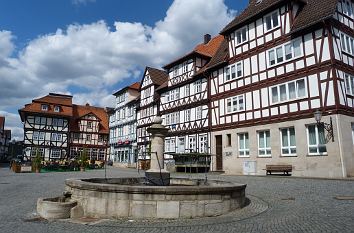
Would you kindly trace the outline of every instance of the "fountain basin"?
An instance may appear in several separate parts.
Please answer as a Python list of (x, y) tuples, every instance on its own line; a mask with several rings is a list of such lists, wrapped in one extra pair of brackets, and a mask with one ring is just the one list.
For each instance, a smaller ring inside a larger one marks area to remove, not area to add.
[(214, 180), (208, 180), (205, 184), (204, 180), (190, 179), (171, 178), (170, 182), (170, 186), (152, 186), (144, 184), (145, 178), (95, 178), (91, 179), (69, 179), (65, 181), (67, 191), (71, 192), (71, 199), (79, 204), (72, 213), (72, 217), (118, 218), (165, 218), (169, 219), (180, 218), (190, 218), (214, 216), (218, 216), (243, 207), (246, 201), (245, 194), (246, 185)]
[(77, 202), (66, 198), (64, 197), (55, 197), (53, 198), (39, 198), (37, 201), (37, 212), (42, 218), (50, 220), (70, 218), (70, 213), (71, 209), (77, 205)]

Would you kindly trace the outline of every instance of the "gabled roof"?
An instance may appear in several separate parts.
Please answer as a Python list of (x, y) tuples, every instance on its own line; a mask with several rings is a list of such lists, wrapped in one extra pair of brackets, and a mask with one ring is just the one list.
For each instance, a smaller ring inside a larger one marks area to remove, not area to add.
[(229, 57), (229, 54), (228, 43), (226, 39), (223, 39), (223, 40), (220, 46), (216, 52), (215, 54), (210, 61), (206, 66), (206, 69), (209, 69), (221, 64), (225, 62), (226, 62)]
[(292, 31), (293, 33), (298, 31), (316, 24), (333, 16), (336, 10), (336, 5), (337, 7), (338, 0), (308, 0), (307, 3), (300, 12), (298, 16), (296, 18), (292, 27)]
[(331, 17), (332, 17), (335, 11), (338, 0), (263, 0), (257, 4), (256, 1), (258, 0), (250, 0), (248, 7), (239, 15), (226, 26), (224, 28), (220, 33), (224, 35), (239, 27), (240, 27), (261, 16), (287, 2), (292, 1), (301, 3), (303, 6), (295, 20), (294, 24), (292, 26), (291, 31), (294, 32), (306, 28)]
[(76, 131), (76, 132), (80, 131), (78, 124), (78, 121), (83, 117), (87, 115), (92, 114), (96, 116), (99, 120), (100, 121), (99, 126), (99, 133), (109, 134), (109, 129), (108, 116), (107, 111), (103, 108), (91, 106), (87, 104), (85, 106), (81, 105), (75, 105), (74, 103), (73, 108), (73, 117), (71, 122), (70, 129), (72, 131)]
[(113, 95), (115, 95), (115, 96), (120, 94), (124, 92), (126, 90), (131, 89), (137, 91), (139, 91), (140, 86), (140, 82), (136, 82), (119, 90), (114, 93)]
[[(150, 67), (146, 67), (146, 69), (148, 72), (151, 79), (153, 83), (153, 84), (158, 85), (158, 86), (162, 84), (167, 80), (168, 80), (168, 75), (165, 71)], [(145, 70), (144, 77), (146, 72)]]
[(199, 44), (190, 52), (180, 57), (168, 64), (163, 67), (164, 69), (168, 69), (183, 61), (184, 60), (186, 60), (195, 56), (199, 56), (203, 57), (208, 58), (212, 57), (220, 45), (223, 39), (223, 36), (219, 35), (210, 40), (209, 42), (205, 44), (203, 43)]
[[(22, 121), (25, 113), (38, 113), (48, 115), (52, 115), (66, 117), (71, 117), (72, 115), (72, 96), (52, 93), (48, 95), (37, 99), (32, 100), (32, 103), (28, 104), (26, 104), (24, 108), (20, 109), (19, 110), (20, 116)], [(42, 111), (42, 104), (44, 104), (48, 105), (48, 111)], [(60, 111), (55, 113), (54, 109), (56, 105), (60, 107)]]

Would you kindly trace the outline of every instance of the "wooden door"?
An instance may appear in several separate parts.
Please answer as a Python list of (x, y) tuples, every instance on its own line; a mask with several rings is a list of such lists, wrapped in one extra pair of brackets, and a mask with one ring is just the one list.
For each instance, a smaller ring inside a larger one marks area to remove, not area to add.
[(217, 135), (216, 137), (215, 135), (216, 143), (216, 170), (222, 171), (223, 169), (223, 160), (222, 153), (223, 155), (222, 140), (222, 135)]

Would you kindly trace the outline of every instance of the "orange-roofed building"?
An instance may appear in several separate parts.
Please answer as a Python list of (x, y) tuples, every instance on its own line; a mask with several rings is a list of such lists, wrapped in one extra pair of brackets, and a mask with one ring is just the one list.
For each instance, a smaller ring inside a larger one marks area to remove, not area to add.
[(217, 51), (224, 39), (221, 35), (211, 38), (210, 34), (205, 34), (203, 43), (197, 45), (192, 51), (170, 63), (164, 66), (168, 74), (168, 79), (156, 90), (160, 95), (159, 112), (162, 116), (163, 120), (163, 124), (170, 128), (169, 134), (165, 139), (165, 151), (175, 153), (209, 153), (210, 151), (209, 109), (208, 90), (208, 78), (204, 72), (205, 68)]
[[(81, 106), (72, 104), (72, 96), (68, 95), (49, 93), (48, 95), (34, 100), (30, 104), (26, 104), (19, 112), (22, 121), (24, 126), (24, 144), (25, 158), (29, 160), (35, 156), (37, 152), (41, 155), (44, 160), (53, 160), (74, 158), (78, 155), (77, 151), (81, 151), (83, 147), (87, 147), (90, 156), (93, 155), (94, 159), (101, 159), (105, 156), (108, 138), (108, 119), (107, 114), (103, 108), (98, 108), (90, 106)], [(79, 135), (77, 140), (76, 135)], [(97, 150), (92, 150), (93, 147)]]
[(72, 110), (73, 108), (73, 115), (70, 124), (70, 157), (75, 157), (79, 156), (81, 152), (85, 149), (90, 160), (105, 160), (105, 156), (107, 152), (108, 144), (109, 129), (108, 120), (108, 115), (106, 109), (98, 107), (90, 106), (88, 103), (84, 106), (74, 104)]

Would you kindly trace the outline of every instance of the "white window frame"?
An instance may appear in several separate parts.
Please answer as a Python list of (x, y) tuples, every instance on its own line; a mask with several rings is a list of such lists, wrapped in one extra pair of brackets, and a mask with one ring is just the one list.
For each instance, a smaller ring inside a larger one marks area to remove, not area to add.
[[(270, 99), (272, 104), (278, 104), (290, 101), (297, 100), (305, 98), (307, 98), (308, 94), (307, 87), (307, 83), (305, 78), (301, 78), (296, 80), (284, 83), (283, 83), (273, 86), (270, 87), (270, 92), (269, 90), (270, 95)], [(290, 93), (289, 88), (290, 84), (293, 84), (294, 82), (295, 88), (295, 94), (296, 94), (295, 98), (290, 98)], [(305, 91), (304, 96), (300, 96), (299, 89), (299, 85), (297, 84), (301, 81), (305, 82), (304, 83), (304, 89)], [(280, 88), (285, 85), (286, 89), (286, 98), (285, 100), (281, 100), (280, 92)], [(277, 90), (277, 98), (275, 101), (273, 98), (273, 90)]]
[[(279, 129), (280, 133), (281, 149), (281, 155), (284, 157), (290, 157), (297, 156), (296, 137), (295, 140), (295, 146), (291, 146), (290, 143), (290, 129), (292, 129), (294, 130), (295, 138), (296, 136), (296, 132), (294, 127), (288, 127), (286, 128), (281, 128)], [(287, 142), (288, 146), (284, 146), (283, 138), (282, 135), (282, 131), (285, 130), (286, 130), (287, 134)], [(283, 150), (287, 149), (289, 153), (283, 153)], [(293, 149), (295, 149), (295, 153), (291, 153), (292, 148)]]
[[(245, 133), (239, 133), (237, 134), (238, 138), (238, 157), (245, 158), (250, 157), (249, 151), (250, 153), (249, 144), (249, 136), (248, 132), (243, 132)], [(241, 138), (245, 139), (243, 141), (243, 148), (241, 148)], [(248, 145), (246, 145), (246, 141), (245, 138), (247, 134), (248, 140)]]
[[(228, 114), (243, 111), (245, 110), (245, 96), (243, 95), (237, 95), (239, 96), (234, 96), (226, 99), (226, 113)], [(241, 99), (242, 101), (242, 106), (240, 103)]]
[(178, 153), (184, 153), (185, 151), (185, 137), (178, 137), (178, 141), (177, 150)]
[(196, 106), (196, 120), (198, 120), (202, 119), (202, 113), (203, 111), (202, 106), (198, 106), (197, 108)]
[(342, 32), (340, 32), (340, 40), (342, 52), (344, 52), (353, 56), (354, 56), (354, 38)]
[(38, 131), (34, 131), (32, 135), (32, 140), (39, 140), (39, 132)]
[(200, 135), (199, 138), (199, 153), (207, 153), (208, 151), (208, 139), (207, 135)]
[(188, 71), (188, 61), (187, 61), (183, 63), (183, 73), (187, 73)]
[[(239, 46), (246, 43), (247, 41), (248, 43), (248, 28), (249, 27), (245, 26), (244, 27), (236, 31), (235, 31), (234, 35), (235, 43), (236, 46)], [(246, 31), (245, 38), (243, 38), (243, 31)], [(238, 33), (240, 36), (241, 41), (239, 43), (238, 38)]]
[[(264, 22), (264, 31), (267, 32), (274, 30), (280, 27), (281, 23), (280, 14), (279, 15), (279, 10), (276, 10), (264, 16), (263, 20)], [(277, 14), (278, 24), (279, 25), (274, 26), (273, 15), (275, 13)], [(269, 29), (267, 29), (267, 23), (266, 21), (267, 17), (270, 17), (271, 21), (271, 28)]]
[[(320, 144), (319, 141), (318, 125), (314, 124), (310, 125), (307, 125), (306, 129), (307, 135), (308, 153), (309, 155), (318, 156), (327, 155), (327, 149), (326, 144)], [(309, 135), (309, 128), (310, 126), (314, 126), (315, 128), (316, 144), (310, 144)], [(316, 147), (316, 153), (310, 152), (310, 147)], [(322, 147), (326, 148), (326, 152), (319, 152), (319, 148)]]
[(41, 107), (41, 111), (48, 111), (48, 105), (46, 104), (42, 104)]
[[(269, 132), (269, 142), (271, 142), (271, 139), (270, 130), (262, 130), (257, 132), (257, 137), (258, 153), (258, 157), (271, 157), (271, 145), (267, 145), (266, 134), (266, 132)], [(264, 141), (265, 147), (261, 148), (260, 145), (260, 140), (261, 136), (264, 136)], [(261, 150), (264, 151), (264, 154), (261, 154), (260, 152)], [(267, 152), (270, 151), (270, 153)]]
[[(342, 10), (343, 14), (344, 14), (349, 17), (352, 18), (354, 18), (353, 5), (352, 1), (350, 0), (342, 0)], [(348, 7), (349, 5), (349, 9), (348, 11)]]
[(346, 94), (349, 95), (354, 96), (354, 76), (346, 73), (344, 73), (344, 78), (346, 89)]
[(200, 80), (198, 80), (194, 83), (195, 87), (195, 94), (202, 92), (202, 81)]
[(191, 120), (191, 109), (186, 109), (185, 112), (185, 122), (190, 122)]
[[(281, 45), (268, 50), (267, 50), (266, 54), (267, 64), (268, 68), (272, 67), (291, 61), (300, 57), (303, 56), (303, 44), (302, 39), (303, 38), (299, 37)], [(296, 54), (295, 45), (299, 44), (300, 54)], [(291, 54), (291, 58), (286, 57), (288, 53), (286, 52), (289, 51), (285, 48), (289, 48), (290, 45)], [(274, 64), (271, 64), (270, 55), (271, 52), (274, 56)], [(282, 61), (278, 61), (279, 57), (276, 55), (278, 55), (278, 51), (282, 51), (281, 52)]]
[(39, 132), (39, 135), (38, 140), (42, 141), (45, 140), (45, 132)]
[(61, 151), (62, 153), (61, 149), (52, 149), (51, 152), (51, 158), (58, 159), (56, 158), (61, 158)]
[(60, 106), (55, 106), (54, 108), (54, 112), (60, 112)]
[(188, 139), (188, 148), (189, 152), (196, 152), (196, 136), (189, 136)]
[(92, 138), (91, 134), (86, 134), (86, 136), (85, 140), (87, 141), (91, 141), (92, 139)]
[(190, 84), (186, 84), (188, 85), (185, 85), (184, 90), (185, 94), (184, 92), (185, 96), (186, 97), (190, 96)]

